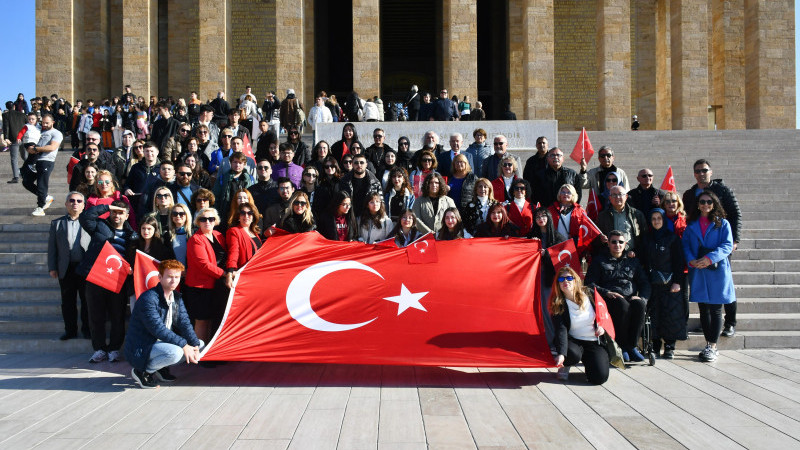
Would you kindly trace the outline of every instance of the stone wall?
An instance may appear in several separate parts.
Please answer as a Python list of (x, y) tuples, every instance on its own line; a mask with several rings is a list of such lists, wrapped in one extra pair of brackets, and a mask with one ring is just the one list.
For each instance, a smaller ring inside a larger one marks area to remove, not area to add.
[(523, 57), (521, 65), (523, 69), (523, 83), (522, 100), (525, 106), (523, 112), (525, 119), (534, 120), (552, 120), (555, 116), (554, 93), (554, 15), (553, 0), (526, 0), (523, 15), (522, 37)]
[(76, 94), (74, 80), (73, 47), (73, 31), (76, 24), (73, 21), (73, 2), (69, 0), (36, 0), (36, 16), (35, 20), (36, 44), (36, 92), (49, 94), (56, 93), (68, 100), (73, 100)]
[(231, 0), (232, 5), (231, 12), (232, 53), (231, 58), (231, 82), (229, 98), (234, 106), (237, 98), (245, 91), (245, 87), (249, 85), (259, 102), (258, 107), (263, 102), (267, 90), (274, 90), (276, 79), (275, 61), (276, 55), (276, 41), (275, 24), (276, 4), (275, 0)]
[(443, 87), (448, 89), (451, 94), (457, 94), (461, 98), (466, 95), (474, 99), (478, 98), (477, 85), (477, 39), (477, 0), (442, 0), (443, 16), (442, 22), (443, 33), (442, 37), (443, 65)]
[(700, 130), (708, 128), (708, 63), (707, 4), (706, 0), (672, 0), (670, 4), (671, 54), (672, 114), (672, 129)]
[(597, 105), (596, 17), (596, 5), (594, 1), (572, 0), (554, 0), (554, 74), (555, 118), (559, 123), (559, 130), (580, 130), (582, 126), (593, 130), (598, 128)]
[(231, 49), (229, 45), (229, 39), (221, 39), (222, 36), (230, 36), (230, 21), (222, 19), (230, 16), (229, 0), (198, 0), (199, 42), (198, 48), (200, 61), (198, 72), (198, 95), (200, 100), (204, 101), (215, 98), (219, 90), (224, 91), (230, 99), (232, 94), (228, 93), (229, 77), (228, 73), (231, 67)]
[(631, 79), (630, 7), (630, 0), (598, 0), (596, 14), (597, 28), (597, 68), (597, 130), (624, 130), (630, 126), (631, 97), (630, 93)]
[(352, 17), (353, 41), (353, 88), (363, 98), (370, 98), (380, 93), (380, 0), (353, 0)]

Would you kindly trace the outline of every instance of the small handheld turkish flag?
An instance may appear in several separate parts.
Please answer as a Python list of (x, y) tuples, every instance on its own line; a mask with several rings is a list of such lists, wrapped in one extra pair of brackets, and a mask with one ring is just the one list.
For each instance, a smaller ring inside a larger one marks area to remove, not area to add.
[(550, 257), (556, 273), (564, 266), (569, 266), (576, 269), (579, 274), (583, 274), (580, 268), (580, 259), (573, 239), (568, 239), (563, 242), (547, 249), (547, 251)]
[(606, 303), (602, 296), (598, 293), (596, 287), (594, 290), (595, 308), (595, 312), (597, 325), (601, 326), (612, 339), (615, 339), (615, 331), (612, 319), (608, 311), (608, 308)]
[(138, 250), (135, 257), (134, 272), (133, 276), (134, 282), (135, 297), (138, 299), (142, 293), (156, 286), (159, 280), (158, 275), (158, 267), (159, 261)]
[(106, 242), (100, 252), (86, 279), (89, 282), (115, 293), (119, 293), (127, 277), (131, 272), (130, 264), (122, 258), (109, 242)]
[(436, 249), (436, 242), (433, 233), (429, 233), (409, 244), (406, 248), (409, 264), (419, 264), (434, 263), (438, 262), (438, 255)]
[(587, 163), (589, 162), (594, 153), (594, 150), (584, 127), (581, 132), (574, 148), (570, 156), (574, 160), (579, 164), (583, 157)]
[(594, 189), (590, 189), (587, 204), (586, 211), (586, 215), (593, 221), (597, 220), (598, 215), (600, 210), (598, 198), (596, 193)]
[(584, 219), (579, 227), (579, 237), (577, 247), (581, 252), (585, 251), (595, 238), (601, 235), (602, 233), (593, 221), (586, 215), (583, 215)]
[(255, 160), (255, 156), (252, 147), (249, 137), (245, 132), (243, 139), (244, 147), (243, 152), (246, 156)]
[(669, 165), (667, 172), (663, 181), (661, 185), (661, 190), (673, 192), (677, 193), (677, 188), (675, 182), (672, 168)]
[(67, 180), (69, 184), (71, 182), (73, 170), (75, 166), (79, 161), (79, 159), (73, 156), (71, 156), (67, 166)]

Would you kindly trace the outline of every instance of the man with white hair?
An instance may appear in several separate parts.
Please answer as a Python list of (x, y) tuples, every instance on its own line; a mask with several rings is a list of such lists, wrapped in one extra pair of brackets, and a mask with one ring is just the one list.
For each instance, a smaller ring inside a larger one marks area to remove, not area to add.
[(452, 133), (449, 140), (451, 151), (443, 151), (437, 155), (438, 166), (437, 171), (442, 175), (450, 178), (452, 161), (457, 155), (462, 154), (466, 157), (469, 164), (474, 170), (474, 161), (472, 155), (464, 151), (463, 144), (463, 136), (459, 133)]
[[(493, 145), (495, 153), (485, 159), (479, 175), (491, 181), (499, 176), (498, 166), (507, 153), (507, 149), (508, 143), (507, 138), (503, 135), (496, 135), (493, 141)], [(515, 155), (511, 155), (516, 161), (516, 177), (521, 178), (522, 176), (522, 164), (520, 158)]]
[(408, 109), (408, 121), (417, 121), (420, 108), (420, 97), (417, 85), (412, 85), (410, 91), (407, 96), (404, 102), (404, 106)]

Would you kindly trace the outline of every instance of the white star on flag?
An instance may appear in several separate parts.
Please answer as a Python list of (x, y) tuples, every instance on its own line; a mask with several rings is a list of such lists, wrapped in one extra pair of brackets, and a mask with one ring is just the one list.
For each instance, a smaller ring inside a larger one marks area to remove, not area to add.
[(383, 299), (393, 302), (398, 303), (398, 316), (410, 307), (427, 312), (427, 311), (420, 303), (420, 299), (429, 293), (427, 292), (422, 292), (414, 293), (410, 292), (406, 286), (401, 283), (401, 291), (400, 295), (386, 298)]
[(108, 269), (107, 267), (107, 271), (109, 274), (113, 274), (114, 270), (114, 269), (109, 267)]

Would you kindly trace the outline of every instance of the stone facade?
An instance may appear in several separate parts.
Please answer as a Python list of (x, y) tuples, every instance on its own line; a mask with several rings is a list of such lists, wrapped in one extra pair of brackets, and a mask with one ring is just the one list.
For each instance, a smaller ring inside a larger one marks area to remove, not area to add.
[[(431, 22), (423, 29), (409, 31), (428, 37), (437, 59), (428, 82), (474, 102), (482, 95), (493, 98), (493, 108), (500, 111), (507, 103), (520, 119), (556, 119), (561, 129), (626, 130), (633, 114), (638, 114), (642, 129), (681, 129), (794, 128), (795, 117), (794, 4), (791, 0), (514, 0), (492, 5), (491, 46), (482, 47), (480, 11), (490, 10), (476, 0), (439, 0), (426, 16)], [(56, 93), (72, 100), (91, 98), (98, 100), (120, 94), (123, 84), (131, 84), (136, 95), (186, 97), (194, 89), (205, 102), (223, 90), (233, 102), (249, 84), (260, 102), (267, 90), (275, 90), (282, 99), (291, 87), (303, 104), (310, 106), (316, 91), (336, 89), (314, 84), (320, 36), (352, 42), (352, 67), (342, 68), (352, 74), (353, 88), (363, 97), (395, 95), (379, 91), (392, 67), (382, 59), (381, 9), (384, 4), (396, 9), (403, 4), (380, 0), (354, 0), (346, 31), (331, 28), (336, 34), (317, 34), (321, 18), (314, 18), (322, 4), (309, 0), (36, 0), (37, 95)], [(502, 71), (479, 71), (483, 64), (501, 67)], [(404, 76), (395, 69), (391, 79)]]

